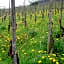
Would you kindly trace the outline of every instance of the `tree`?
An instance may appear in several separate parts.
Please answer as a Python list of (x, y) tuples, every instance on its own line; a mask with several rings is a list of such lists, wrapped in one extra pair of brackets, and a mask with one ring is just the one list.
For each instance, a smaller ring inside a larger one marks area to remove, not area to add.
[(12, 41), (12, 52), (13, 56), (12, 61), (13, 64), (17, 64), (17, 60), (16, 53), (16, 22), (15, 9), (15, 0), (11, 0), (11, 4), (12, 14), (12, 38), (13, 36)]

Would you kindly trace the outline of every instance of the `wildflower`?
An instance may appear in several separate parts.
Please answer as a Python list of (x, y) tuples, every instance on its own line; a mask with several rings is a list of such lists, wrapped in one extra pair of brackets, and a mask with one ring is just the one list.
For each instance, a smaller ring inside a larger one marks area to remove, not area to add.
[(64, 60), (64, 58), (61, 58), (61, 60)]
[(8, 42), (10, 40), (8, 37)]
[(59, 40), (57, 37), (56, 40)]
[(44, 36), (40, 37), (43, 38), (44, 38)]
[(4, 49), (2, 52), (3, 53), (5, 53)]
[(56, 56), (56, 54), (51, 54), (54, 56)]
[(7, 42), (7, 40), (4, 41)]
[(64, 57), (64, 54), (62, 54), (63, 55)]
[(1, 43), (1, 39), (0, 41)]
[(53, 58), (53, 62), (57, 61), (55, 60), (57, 59)]
[(50, 57), (49, 55), (48, 58)]
[(42, 53), (44, 51), (41, 50), (39, 51), (38, 52), (38, 53)]
[(34, 42), (37, 43), (37, 41)]
[(48, 32), (45, 33), (48, 34)]
[(0, 58), (0, 62), (2, 59), (3, 58)]
[(41, 61), (40, 59), (38, 62), (39, 64), (43, 62)]
[(46, 53), (46, 51), (43, 52)]
[(59, 64), (59, 62), (56, 62), (56, 64)]
[(33, 52), (36, 50), (32, 49), (32, 53)]
[(46, 56), (42, 56), (42, 59), (46, 58), (44, 57)]
[(52, 58), (49, 58), (49, 60), (52, 60)]
[(25, 56), (27, 53), (24, 53)]
[(25, 50), (22, 50), (23, 53)]
[(19, 40), (20, 38), (18, 35), (17, 39)]

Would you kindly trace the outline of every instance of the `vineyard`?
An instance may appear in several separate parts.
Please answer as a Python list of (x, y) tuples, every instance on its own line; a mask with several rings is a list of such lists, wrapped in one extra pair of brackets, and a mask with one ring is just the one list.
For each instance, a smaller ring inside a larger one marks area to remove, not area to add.
[[(50, 1), (50, 5), (48, 10), (48, 8), (46, 9), (45, 7), (45, 10), (41, 4), (42, 9), (38, 10), (37, 9), (38, 7), (37, 2), (31, 4), (31, 6), (26, 7), (24, 2), (24, 5), (21, 11), (19, 12), (20, 9), (19, 8), (15, 8), (15, 0), (11, 0), (11, 9), (9, 4), (9, 9), (5, 9), (8, 12), (4, 14), (4, 11), (2, 14), (2, 11), (3, 9), (0, 9), (1, 13), (0, 14), (0, 64), (64, 64), (64, 26), (63, 28), (64, 24), (64, 12), (63, 5), (64, 1), (62, 0), (59, 2), (62, 3), (58, 6), (62, 8), (52, 8), (51, 4), (52, 4), (51, 0)], [(25, 10), (28, 8), (30, 10)], [(34, 6), (31, 8), (29, 7)], [(9, 3), (10, 5), (10, 2)], [(10, 11), (11, 10), (13, 11)]]

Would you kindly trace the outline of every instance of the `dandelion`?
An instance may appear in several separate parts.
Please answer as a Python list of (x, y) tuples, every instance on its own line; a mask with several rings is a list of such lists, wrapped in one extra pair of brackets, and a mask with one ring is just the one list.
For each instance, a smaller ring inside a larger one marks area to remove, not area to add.
[(54, 56), (56, 56), (56, 54), (51, 54)]
[(61, 58), (61, 60), (64, 60), (64, 58)]
[(56, 62), (56, 64), (59, 64), (59, 62)]
[(56, 40), (59, 40), (57, 37)]
[(39, 51), (38, 52), (38, 53), (42, 53), (44, 51), (41, 50)]
[(17, 39), (19, 40), (20, 38), (18, 35)]
[(32, 49), (32, 53), (33, 52), (36, 50)]
[(46, 53), (46, 51), (43, 52)]
[(48, 54), (48, 59), (50, 57)]
[(48, 34), (48, 32), (45, 33)]
[(44, 36), (40, 37), (43, 38), (44, 38)]
[(24, 53), (25, 56), (27, 53)]
[(7, 40), (4, 41), (7, 42)]
[(5, 53), (4, 49), (2, 52), (3, 53)]
[(1, 39), (0, 41), (1, 43)]
[(40, 59), (38, 62), (39, 64), (43, 62), (41, 61)]
[(0, 62), (2, 59), (3, 58), (0, 58)]
[(23, 53), (25, 50), (22, 50)]
[(42, 56), (42, 59), (46, 58), (44, 57), (46, 56)]
[(49, 60), (52, 60), (54, 58), (49, 58)]
[(63, 55), (64, 57), (64, 54), (62, 54)]
[(53, 58), (53, 62), (57, 61), (55, 60), (57, 59)]
[(37, 43), (37, 41), (34, 42)]

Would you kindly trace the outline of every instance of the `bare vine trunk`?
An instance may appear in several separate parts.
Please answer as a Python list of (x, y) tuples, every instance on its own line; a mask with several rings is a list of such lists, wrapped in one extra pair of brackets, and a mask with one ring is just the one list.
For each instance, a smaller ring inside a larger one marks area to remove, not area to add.
[(47, 52), (49, 53), (53, 53), (53, 48), (54, 50), (53, 46), (54, 48), (54, 41), (52, 35), (53, 22), (52, 21), (52, 9), (51, 8), (52, 4), (52, 0), (50, 0), (50, 4), (49, 13), (49, 19), (48, 32), (48, 39)]
[(9, 21), (8, 30), (8, 34), (10, 31), (11, 22), (10, 13), (10, 0), (9, 1)]
[(61, 31), (62, 33), (61, 29), (62, 31), (61, 27), (62, 19), (62, 14), (63, 4), (63, 0), (61, 0), (61, 4), (60, 15), (59, 21), (60, 25), (60, 36), (61, 38), (62, 34)]
[(12, 52), (13, 56), (12, 61), (13, 64), (17, 64), (17, 60), (16, 53), (16, 23), (15, 10), (15, 0), (11, 0), (11, 4), (12, 14), (12, 38), (13, 36), (12, 43)]

